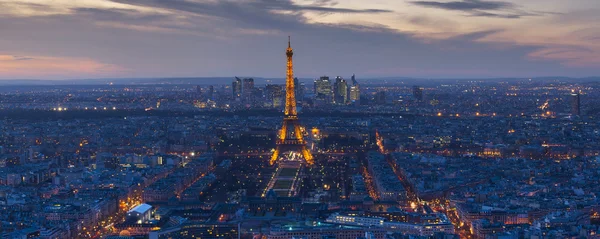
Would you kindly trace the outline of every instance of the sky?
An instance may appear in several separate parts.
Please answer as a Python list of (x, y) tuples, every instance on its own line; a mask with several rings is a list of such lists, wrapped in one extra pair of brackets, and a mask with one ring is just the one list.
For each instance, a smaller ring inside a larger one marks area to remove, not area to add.
[(295, 75), (304, 79), (323, 75), (369, 77), (472, 78), (564, 76), (575, 77), (600, 76), (600, 0), (325, 0), (0, 0), (0, 79), (62, 79), (244, 76), (284, 78), (285, 74), (285, 51), (288, 35), (293, 39)]

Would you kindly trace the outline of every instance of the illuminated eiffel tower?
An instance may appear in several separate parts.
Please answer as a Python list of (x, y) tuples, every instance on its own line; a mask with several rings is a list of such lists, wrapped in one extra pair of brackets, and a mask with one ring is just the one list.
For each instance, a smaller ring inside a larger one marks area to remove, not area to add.
[(271, 165), (277, 161), (280, 155), (286, 152), (292, 152), (301, 153), (307, 164), (313, 164), (313, 157), (307, 147), (303, 136), (303, 132), (299, 122), (297, 114), (293, 68), (293, 63), (292, 59), (293, 55), (293, 50), (291, 47), (290, 39), (288, 36), (288, 47), (286, 51), (287, 59), (286, 90), (286, 101), (284, 117), (282, 128), (279, 133), (279, 137), (277, 140), (277, 145), (270, 160)]

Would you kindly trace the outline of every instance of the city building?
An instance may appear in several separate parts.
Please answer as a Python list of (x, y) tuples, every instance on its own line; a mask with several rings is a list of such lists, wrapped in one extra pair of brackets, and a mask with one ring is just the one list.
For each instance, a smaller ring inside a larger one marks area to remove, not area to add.
[(270, 85), (266, 85), (267, 98), (270, 107), (279, 109), (283, 106), (284, 100), (284, 93), (283, 88), (281, 85), (277, 85), (269, 84)]
[(323, 76), (314, 81), (314, 85), (315, 99), (321, 103), (324, 104), (331, 104), (333, 101), (333, 93), (332, 84), (328, 76)]
[(234, 81), (232, 83), (232, 95), (234, 99), (239, 99), (242, 97), (243, 87), (243, 82), (241, 78), (235, 77)]
[(244, 78), (243, 81), (242, 86), (242, 90), (243, 100), (247, 103), (252, 103), (254, 100), (254, 95), (255, 91), (254, 80), (253, 78)]
[(267, 239), (278, 239), (301, 238), (313, 239), (332, 238), (348, 239), (355, 238), (362, 238), (366, 235), (370, 235), (371, 238), (380, 239), (384, 239), (386, 232), (381, 229), (346, 226), (334, 226), (323, 223), (320, 225), (313, 226), (297, 225), (276, 225), (271, 227), (270, 231), (266, 236)]
[(339, 76), (337, 76), (334, 85), (334, 102), (339, 105), (343, 105), (347, 103), (348, 99), (348, 85), (346, 81), (346, 80)]
[(303, 82), (300, 82), (298, 78), (296, 76), (294, 79), (294, 85), (296, 97), (297, 102), (300, 103), (304, 101), (305, 92), (305, 88), (306, 88)]
[[(411, 214), (389, 213), (374, 213), (364, 214), (352, 212), (348, 213), (332, 213), (326, 220), (328, 223), (361, 227), (370, 228), (381, 228), (389, 232), (399, 232), (407, 235), (432, 236), (437, 233), (443, 233), (454, 234), (454, 225), (442, 214), (431, 215), (429, 214), (415, 215), (416, 213)], [(392, 218), (398, 218), (401, 220), (389, 220)], [(386, 219), (385, 214), (388, 214)]]
[(149, 220), (151, 218), (152, 214), (152, 206), (147, 204), (140, 204), (127, 212), (127, 215), (128, 219), (135, 221), (139, 223), (145, 222)]

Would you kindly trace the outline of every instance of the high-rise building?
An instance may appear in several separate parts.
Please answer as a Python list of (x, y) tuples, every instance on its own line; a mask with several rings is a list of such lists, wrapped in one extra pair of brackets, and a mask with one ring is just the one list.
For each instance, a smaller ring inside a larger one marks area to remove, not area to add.
[(348, 100), (348, 85), (346, 81), (346, 80), (339, 76), (336, 79), (334, 86), (334, 100), (336, 104), (341, 105), (345, 104)]
[(352, 84), (352, 85), (349, 90), (349, 101), (351, 101), (353, 103), (360, 103), (360, 86), (356, 79), (355, 74), (353, 74), (351, 78)]
[(305, 87), (304, 83), (300, 83), (298, 78), (294, 78), (294, 83), (296, 92), (296, 98), (297, 102), (302, 102), (304, 98), (305, 91)]
[(238, 99), (241, 98), (242, 94), (242, 88), (243, 86), (242, 79), (235, 77), (235, 79), (232, 83), (232, 95), (234, 99)]
[(325, 76), (323, 76), (318, 79), (314, 81), (314, 85), (315, 97), (317, 100), (322, 101), (326, 103), (330, 103), (333, 99), (333, 95), (332, 86), (329, 77)]
[(349, 98), (351, 102), (356, 102), (360, 101), (360, 89), (358, 85), (354, 85), (350, 87), (350, 91)]
[(254, 91), (254, 79), (252, 78), (244, 78), (243, 80), (242, 89), (242, 93), (244, 96), (244, 98), (248, 98), (252, 96)]
[(270, 84), (265, 87), (266, 89), (266, 97), (270, 104), (273, 108), (280, 108), (283, 104), (283, 89), (281, 85), (274, 85)]
[(571, 113), (574, 115), (581, 115), (580, 96), (580, 92), (578, 91), (573, 90), (571, 94)]
[(357, 81), (356, 82), (355, 74), (353, 74), (351, 78), (352, 84), (354, 86), (355, 86), (359, 85)]
[(214, 100), (214, 87), (215, 86), (211, 85), (208, 87), (207, 98), (210, 100)]
[(415, 100), (419, 101), (423, 101), (423, 88), (415, 85), (414, 87), (413, 85), (413, 96)]
[(202, 94), (202, 89), (200, 85), (197, 85), (196, 88), (196, 92), (197, 96), (201, 96)]

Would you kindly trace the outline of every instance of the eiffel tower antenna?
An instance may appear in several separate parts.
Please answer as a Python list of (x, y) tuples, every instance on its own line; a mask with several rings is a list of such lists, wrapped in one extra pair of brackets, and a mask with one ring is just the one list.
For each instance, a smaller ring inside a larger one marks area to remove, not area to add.
[(277, 141), (277, 146), (271, 157), (270, 164), (274, 164), (278, 159), (279, 155), (284, 151), (294, 151), (302, 154), (307, 164), (313, 164), (313, 157), (306, 145), (297, 114), (293, 68), (293, 50), (291, 47), (291, 37), (288, 35), (288, 47), (286, 50), (287, 61), (286, 82), (286, 100), (283, 124), (279, 134), (279, 138)]

